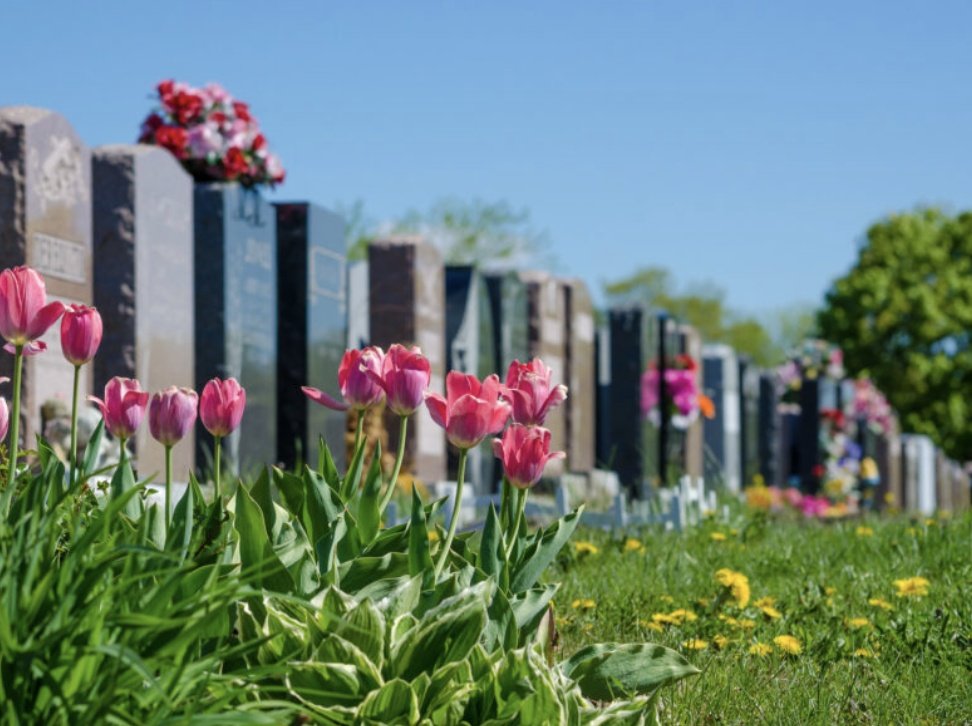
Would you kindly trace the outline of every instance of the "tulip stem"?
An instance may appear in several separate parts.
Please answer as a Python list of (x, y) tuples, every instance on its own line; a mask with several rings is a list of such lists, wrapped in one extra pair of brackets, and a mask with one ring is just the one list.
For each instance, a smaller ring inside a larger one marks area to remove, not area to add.
[(81, 365), (74, 365), (74, 371), (73, 388), (72, 409), (70, 443), (69, 456), (69, 489), (73, 488), (75, 483), (77, 460), (77, 454), (76, 452), (77, 444), (78, 401)]
[(520, 526), (523, 518), (528, 491), (517, 487), (515, 490), (517, 503), (516, 508), (517, 512), (514, 521), (511, 531), (505, 557), (508, 563), (515, 548), (516, 543), (518, 539)]
[(383, 513), (389, 503), (397, 488), (397, 483), (404, 457), (408, 423), (408, 416), (400, 416), (400, 422), (399, 437), (397, 454), (395, 463), (391, 478), (389, 480), (387, 490), (384, 495), (380, 504), (379, 513)]
[(23, 354), (23, 344), (18, 344), (15, 349), (12, 418), (9, 441), (9, 463), (7, 489), (4, 494), (3, 503), (3, 515), (6, 516), (9, 512), (10, 503), (13, 495), (16, 478), (16, 468), (18, 455), (21, 399), (21, 385)]
[(221, 502), (220, 479), (221, 453), (221, 436), (214, 436), (214, 485), (215, 489), (214, 500)]
[(451, 519), (446, 539), (443, 546), (438, 562), (435, 569), (435, 577), (437, 578), (444, 567), (448, 557), (454, 537), (461, 507), (465, 468), (466, 460), (468, 451), (465, 449), (460, 449), (457, 477), (457, 484)]
[(366, 414), (366, 410), (359, 410), (356, 425), (356, 429), (354, 449), (354, 453), (356, 454), (361, 444), (365, 416)]
[(165, 530), (168, 535), (171, 519), (171, 499), (172, 477), (172, 445), (165, 445)]

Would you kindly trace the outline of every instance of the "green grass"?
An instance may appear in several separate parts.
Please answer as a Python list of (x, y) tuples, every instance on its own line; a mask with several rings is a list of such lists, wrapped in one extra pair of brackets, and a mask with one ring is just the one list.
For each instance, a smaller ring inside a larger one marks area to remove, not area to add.
[[(702, 673), (662, 692), (660, 716), (664, 723), (862, 723), (867, 724), (972, 723), (972, 515), (949, 521), (863, 520), (840, 523), (767, 520), (761, 515), (738, 514), (728, 523), (711, 522), (682, 534), (647, 531), (627, 533), (643, 545), (641, 551), (625, 551), (623, 536), (583, 530), (574, 536), (571, 554), (561, 559), (563, 585), (556, 599), (561, 650), (568, 655), (589, 642), (650, 641), (673, 647), (686, 654)], [(723, 590), (713, 576), (722, 567), (746, 574), (753, 597), (745, 611), (718, 597)], [(766, 658), (748, 653), (753, 643), (772, 644), (773, 638), (784, 633), (800, 639), (804, 651), (798, 656), (783, 655), (777, 648)], [(893, 580), (922, 575), (931, 582), (927, 597), (897, 597)], [(692, 609), (698, 619), (655, 631), (648, 627), (654, 613), (668, 613), (678, 608)], [(753, 605), (762, 596), (773, 596), (782, 617), (773, 621)], [(752, 631), (734, 627), (718, 615), (755, 620)], [(593, 554), (579, 554), (576, 544), (586, 539), (599, 549)], [(890, 612), (868, 604), (870, 597), (883, 599), (895, 608)], [(692, 650), (682, 645), (693, 638), (708, 642), (705, 650)], [(847, 619), (868, 618), (869, 626), (851, 629)], [(721, 650), (713, 643), (717, 634), (731, 639)], [(853, 655), (861, 647), (875, 652), (874, 658)], [(585, 599), (596, 602), (589, 610), (574, 601)], [(857, 534), (859, 525), (873, 529), (871, 536)], [(727, 536), (723, 542), (711, 538), (716, 531)]]

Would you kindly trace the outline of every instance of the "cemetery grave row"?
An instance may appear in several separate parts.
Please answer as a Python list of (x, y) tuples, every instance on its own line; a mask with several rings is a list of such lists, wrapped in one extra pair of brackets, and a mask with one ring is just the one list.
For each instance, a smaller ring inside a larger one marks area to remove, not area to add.
[[(661, 485), (684, 477), (735, 493), (754, 480), (815, 493), (824, 485), (832, 411), (850, 409), (853, 385), (838, 376), (803, 376), (795, 404), (776, 372), (756, 369), (725, 346), (704, 346), (695, 329), (639, 307), (610, 309), (599, 322), (585, 283), (536, 271), (486, 271), (445, 264), (437, 248), (418, 238), (392, 238), (370, 244), (367, 260), (347, 264), (342, 219), (311, 202), (268, 203), (257, 191), (232, 183), (194, 182), (168, 151), (151, 145), (110, 145), (89, 150), (64, 118), (45, 109), (0, 108), (0, 268), (29, 264), (45, 276), (52, 299), (96, 305), (104, 318), (104, 348), (83, 388), (93, 394), (115, 374), (138, 378), (148, 391), (175, 384), (199, 389), (213, 376), (237, 378), (248, 392), (247, 424), (225, 444), (232, 467), (244, 473), (269, 462), (316, 464), (318, 435), (325, 435), (343, 468), (346, 415), (310, 403), (299, 386), (333, 387), (344, 348), (403, 342), (418, 345), (432, 363), (432, 390), (443, 390), (446, 370), (503, 376), (511, 361), (541, 357), (571, 394), (548, 418), (553, 448), (567, 451), (566, 462), (553, 462), (546, 474), (577, 483), (583, 497), (599, 486), (609, 495), (645, 500)], [(962, 467), (943, 456), (926, 437), (900, 435), (895, 424), (878, 430), (861, 420), (850, 428), (860, 455), (875, 460), (878, 474), (871, 500), (925, 513), (969, 506), (969, 480)], [(676, 430), (666, 419), (647, 421), (637, 396), (645, 370), (682, 354), (700, 363), (691, 375), (715, 404), (713, 418), (699, 417)], [(44, 338), (51, 352), (28, 360), (24, 376), (25, 441), (65, 414), (72, 387), (71, 371), (61, 364), (56, 330)], [(453, 479), (457, 461), (425, 409), (417, 414), (403, 470), (429, 485)], [(495, 494), (500, 472), (487, 445), (471, 454), (467, 472), (478, 494)], [(210, 461), (206, 441), (199, 435), (196, 446), (175, 449), (177, 479)], [(147, 443), (144, 427), (135, 446), (142, 474), (162, 471), (161, 451)], [(395, 427), (387, 425), (387, 450), (397, 446)], [(0, 375), (10, 375), (11, 357), (0, 358)]]

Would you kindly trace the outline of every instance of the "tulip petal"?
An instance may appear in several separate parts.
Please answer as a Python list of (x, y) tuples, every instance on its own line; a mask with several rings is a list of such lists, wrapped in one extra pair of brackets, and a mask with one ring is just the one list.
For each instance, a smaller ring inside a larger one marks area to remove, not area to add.
[(309, 399), (325, 407), (338, 411), (346, 411), (349, 407), (347, 403), (338, 401), (323, 391), (315, 388), (305, 386), (300, 389)]
[(475, 376), (461, 373), (457, 371), (450, 371), (447, 375), (446, 381), (447, 399), (450, 402), (454, 402), (466, 394), (477, 395), (479, 391), (480, 385)]
[(434, 422), (443, 428), (447, 427), (447, 402), (440, 394), (432, 393), (426, 393), (425, 402), (431, 416)]
[(537, 414), (537, 418), (541, 421), (545, 420), (546, 416), (551, 409), (564, 402), (567, 398), (568, 390), (565, 385), (561, 384), (554, 388), (541, 406)]
[(27, 336), (32, 340), (39, 338), (60, 318), (64, 311), (64, 304), (59, 301), (53, 301), (40, 309), (34, 317), (28, 324)]
[(503, 428), (509, 418), (512, 408), (507, 402), (498, 402), (493, 408), (491, 412), (487, 433), (492, 434), (500, 432)]

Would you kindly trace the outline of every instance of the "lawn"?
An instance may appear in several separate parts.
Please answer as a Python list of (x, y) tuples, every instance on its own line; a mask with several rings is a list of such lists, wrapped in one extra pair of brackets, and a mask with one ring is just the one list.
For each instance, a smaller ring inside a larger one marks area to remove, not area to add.
[[(726, 521), (712, 521), (682, 534), (647, 531), (609, 534), (587, 530), (576, 533), (570, 553), (560, 561), (563, 584), (555, 600), (561, 649), (566, 655), (591, 642), (652, 640), (683, 652), (703, 672), (661, 692), (660, 716), (663, 723), (972, 723), (972, 517), (912, 521), (903, 517), (830, 523), (767, 519), (764, 515), (738, 512)], [(729, 573), (721, 574), (735, 589), (719, 584), (715, 574), (724, 568), (745, 576), (747, 583)]]

